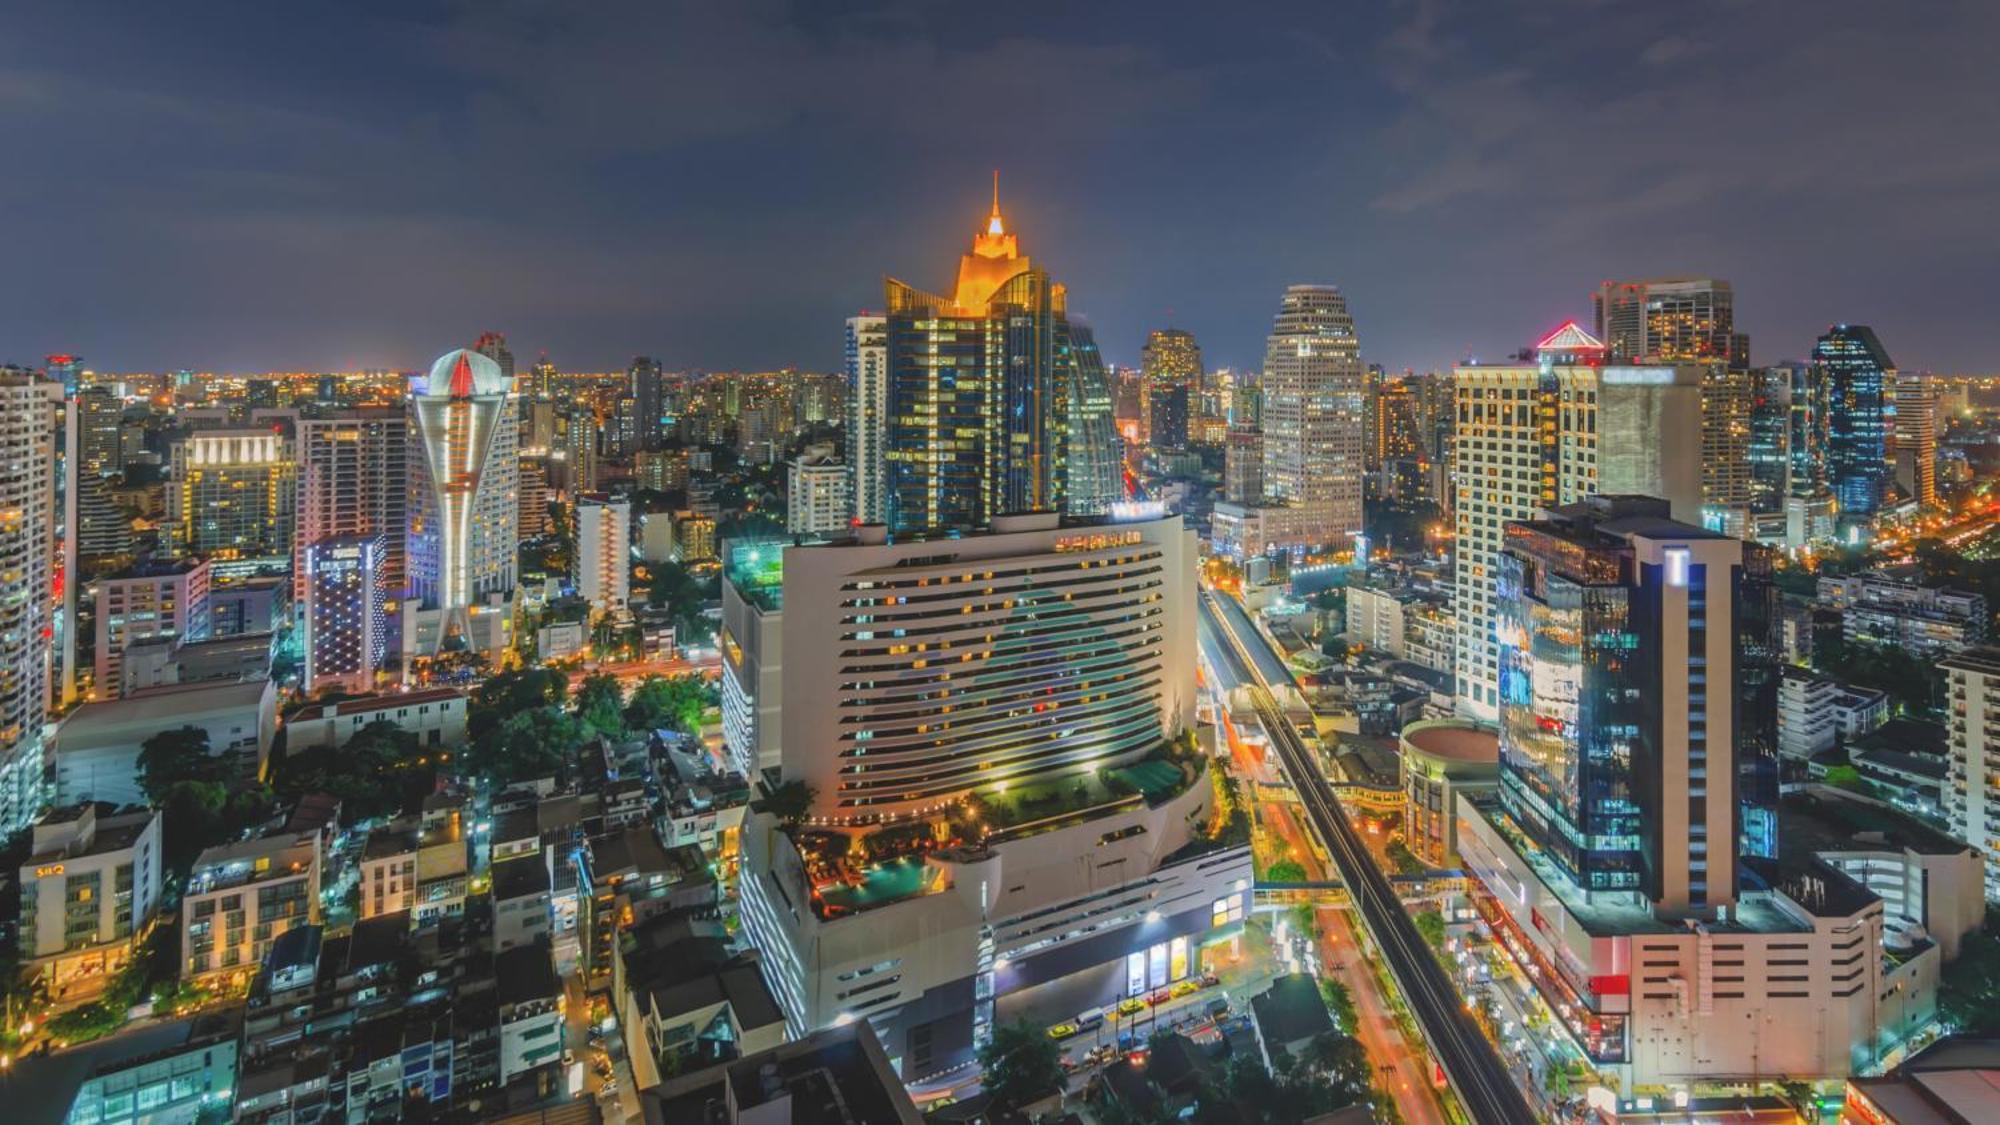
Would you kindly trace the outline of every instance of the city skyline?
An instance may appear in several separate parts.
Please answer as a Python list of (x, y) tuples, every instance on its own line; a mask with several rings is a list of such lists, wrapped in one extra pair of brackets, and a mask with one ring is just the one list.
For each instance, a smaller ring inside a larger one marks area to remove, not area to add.
[[(1951, 108), (1991, 101), (1994, 80), (1973, 51), (2000, 16), (1971, 6), (1917, 21), (1858, 4), (1808, 22), (1729, 5), (1608, 17), (1580, 8), (1501, 10), (1423, 3), (1317, 19), (1270, 12), (1293, 31), (1279, 42), (1222, 13), (1168, 14), (1138, 24), (1111, 10), (1019, 21), (999, 36), (969, 12), (896, 8), (826, 11), (363, 14), (129, 13), (109, 35), (86, 7), (21, 22), (0, 101), (0, 128), (79, 174), (21, 177), (0, 191), (37, 280), (0, 312), (7, 361), (74, 350), (99, 370), (415, 368), (443, 340), (497, 327), (569, 370), (616, 370), (641, 351), (679, 369), (839, 369), (839, 319), (875, 303), (882, 269), (954, 240), (1000, 167), (1013, 223), (1047, 247), (1113, 362), (1135, 366), (1147, 330), (1174, 325), (1196, 333), (1212, 367), (1256, 367), (1271, 293), (1295, 282), (1341, 285), (1366, 331), (1369, 362), (1441, 370), (1469, 355), (1497, 359), (1587, 308), (1603, 279), (1698, 274), (1733, 280), (1758, 364), (1803, 357), (1830, 323), (1870, 323), (1908, 369), (1954, 373), (1991, 368), (1972, 324), (1994, 268), (1976, 236), (2000, 163), (1962, 144)], [(970, 88), (1026, 108), (1000, 133), (939, 137), (925, 122), (973, 95), (899, 105), (887, 90)], [(860, 126), (925, 140), (863, 154), (838, 140)], [(1829, 135), (1855, 136), (1863, 154), (1825, 174)], [(102, 72), (52, 65), (87, 39)], [(1657, 114), (1646, 141), (1616, 124)]]

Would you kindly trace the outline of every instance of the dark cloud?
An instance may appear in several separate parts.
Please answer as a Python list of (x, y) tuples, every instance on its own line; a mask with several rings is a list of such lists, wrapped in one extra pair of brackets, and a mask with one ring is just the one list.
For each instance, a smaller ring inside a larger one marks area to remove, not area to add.
[(2000, 85), (1983, 52), (2000, 25), (1992, 4), (1626, 4), (1428, 0), (1362, 5), (592, 3), (69, 5), (13, 14), (0, 46), (0, 139), (15, 159), (0, 181), (0, 230), (11, 262), (0, 295), (0, 360), (74, 349), (109, 369), (412, 366), (490, 326), (573, 367), (609, 367), (642, 350), (688, 367), (834, 366), (842, 316), (879, 302), (882, 273), (940, 286), (983, 209), (988, 169), (1001, 167), (1008, 210), (1028, 249), (1064, 279), (1115, 360), (1134, 360), (1143, 331), (1170, 319), (1200, 335), (1213, 362), (1256, 365), (1277, 293), (1288, 281), (1334, 281), (1349, 290), (1368, 355), (1392, 365), (1440, 366), (1469, 351), (1497, 353), (1586, 308), (1583, 296), (1603, 276), (1698, 272), (1732, 279), (1758, 356), (1798, 355), (1828, 321), (1872, 321), (1903, 364), (1947, 370), (1990, 369), (2000, 153), (1989, 141)]

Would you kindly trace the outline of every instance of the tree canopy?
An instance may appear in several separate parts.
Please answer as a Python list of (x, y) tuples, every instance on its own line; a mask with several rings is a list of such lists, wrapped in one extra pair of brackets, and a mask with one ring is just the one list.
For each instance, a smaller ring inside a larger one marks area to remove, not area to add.
[(230, 777), (230, 761), (211, 754), (209, 737), (204, 729), (191, 726), (161, 730), (144, 741), (137, 762), (141, 789), (150, 803), (157, 805), (171, 788), (184, 782), (225, 783)]
[(1062, 1088), (1064, 1081), (1060, 1046), (1041, 1029), (1022, 1021), (994, 1028), (989, 1042), (979, 1050), (977, 1057), (982, 1070), (982, 1086), (998, 1105), (1016, 1109)]

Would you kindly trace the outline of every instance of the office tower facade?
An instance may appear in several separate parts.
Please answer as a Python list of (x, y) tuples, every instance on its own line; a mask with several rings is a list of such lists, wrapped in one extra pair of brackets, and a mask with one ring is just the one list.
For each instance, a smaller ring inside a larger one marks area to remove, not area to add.
[(209, 430), (190, 433), (174, 446), (167, 489), (169, 538), (176, 553), (219, 559), (290, 558), (295, 521), (297, 463), (292, 442), (274, 428)]
[(387, 655), (389, 626), (386, 614), (388, 591), (388, 533), (372, 533), (319, 539), (305, 548), (303, 557), (306, 580), (304, 586), (304, 689), (308, 695), (329, 688), (364, 694), (372, 692)]
[(1754, 398), (1750, 373), (1718, 363), (1703, 364), (1701, 378), (1703, 504), (1717, 509), (1745, 509), (1750, 505), (1754, 492), (1751, 467), (1751, 427)]
[(99, 385), (82, 388), (75, 399), (79, 417), (79, 438), (78, 453), (80, 473), (100, 477), (116, 475), (123, 470), (125, 403), (110, 386)]
[(486, 331), (480, 335), (474, 344), (472, 350), (492, 360), (506, 379), (511, 383), (516, 376), (515, 357), (508, 347), (505, 334), (495, 331)]
[(1463, 364), (1454, 369), (1454, 578), (1452, 610), (1457, 630), (1457, 703), (1462, 712), (1489, 722), (1497, 719), (1500, 692), (1495, 587), (1505, 525), (1601, 491), (1666, 497), (1677, 520), (1700, 521), (1700, 369), (1692, 366), (1620, 366), (1607, 364), (1604, 344), (1569, 322), (1538, 343), (1535, 363)]
[(1293, 508), (1296, 525), (1287, 545), (1302, 548), (1344, 546), (1363, 529), (1363, 487), (1365, 427), (1363, 372), (1354, 325), (1342, 293), (1333, 286), (1297, 285), (1287, 288), (1268, 340), (1262, 384), (1266, 462), (1264, 487), (1271, 498)]
[(518, 488), (519, 533), (525, 538), (545, 535), (554, 529), (550, 509), (550, 461), (547, 454), (521, 455), (519, 465)]
[(1254, 428), (1237, 426), (1230, 429), (1225, 442), (1224, 500), (1230, 503), (1247, 506), (1261, 504), (1265, 491), (1264, 469), (1265, 445), (1262, 432)]
[(1123, 481), (1123, 450), (1116, 426), (1109, 373), (1089, 324), (1072, 316), (1058, 332), (1058, 366), (1064, 373), (1069, 387), (1058, 403), (1065, 413), (1065, 437), (1056, 473), (1062, 488), (1061, 510), (1072, 516), (1098, 516), (1107, 514), (1127, 496)]
[(161, 563), (141, 563), (123, 572), (100, 578), (95, 583), (94, 685), (91, 698), (98, 700), (120, 699), (125, 693), (123, 670), (126, 648), (136, 642), (156, 637), (171, 637), (183, 642), (200, 641), (209, 636), (209, 600), (212, 565), (206, 560), (184, 559)]
[(1811, 360), (1814, 377), (1825, 384), (1827, 418), (1826, 476), (1844, 522), (1868, 520), (1883, 506), (1891, 476), (1889, 438), (1893, 422), (1893, 396), (1897, 375), (1894, 365), (1873, 330), (1865, 325), (1836, 325), (1816, 341)]
[(1894, 438), (1896, 483), (1909, 498), (1926, 507), (1934, 507), (1938, 502), (1936, 483), (1937, 446), (1936, 441), (1937, 397), (1928, 372), (1898, 372), (1894, 385)]
[(462, 349), (444, 354), (433, 365), (427, 378), (412, 380), (409, 397), (411, 508), (406, 560), (411, 596), (403, 611), (404, 635), (402, 650), (406, 663), (460, 647), (495, 655), (505, 648), (516, 575), (518, 531), (518, 430), (512, 384), (495, 361), (477, 352)]
[(1792, 464), (1791, 435), (1791, 372), (1782, 367), (1759, 368), (1753, 374), (1749, 428), (1748, 461), (1751, 506), (1758, 511), (1778, 511), (1790, 492)]
[(1734, 330), (1733, 291), (1728, 282), (1702, 278), (1666, 278), (1627, 282), (1605, 281), (1592, 296), (1596, 337), (1604, 342), (1610, 359), (1627, 362), (1658, 363), (1718, 363), (1733, 370), (1748, 370), (1748, 339)]
[(828, 454), (803, 454), (788, 465), (788, 485), (787, 530), (795, 534), (832, 535), (849, 527), (853, 503), (850, 493), (851, 479), (848, 467)]
[(597, 493), (579, 496), (576, 506), (576, 570), (577, 592), (590, 604), (593, 614), (623, 616), (629, 609), (631, 557), (631, 504), (628, 497)]
[(566, 494), (596, 491), (599, 477), (598, 420), (588, 409), (578, 406), (557, 419), (557, 447), (552, 466), (555, 486)]
[(1144, 381), (1148, 440), (1156, 449), (1183, 450), (1188, 445), (1190, 420), (1198, 408), (1200, 389), (1205, 371), (1199, 345), (1192, 334), (1183, 330), (1170, 328), (1152, 331), (1142, 348), (1141, 373)]
[(657, 450), (664, 444), (666, 431), (665, 414), (665, 375), (659, 360), (649, 356), (636, 356), (628, 368), (630, 396), (634, 404), (635, 440), (632, 449)]
[(409, 485), (409, 415), (401, 408), (363, 408), (321, 417), (301, 418), (294, 424), (298, 457), (297, 499), (297, 533), (294, 554), (295, 597), (302, 605), (307, 595), (306, 548), (335, 539), (381, 536), (384, 555), (375, 574), (391, 597), (400, 596), (407, 584), (405, 539), (408, 521)]
[(59, 403), (60, 386), (24, 374), (0, 373), (0, 836), (9, 836), (31, 824), (47, 798), (48, 752), (43, 732), (50, 702), (50, 647), (55, 611), (53, 572), (56, 527), (61, 517), (55, 501), (56, 462), (52, 403)]
[(860, 523), (886, 523), (888, 478), (885, 456), (889, 417), (889, 383), (885, 317), (865, 314), (846, 320), (844, 355), (848, 383), (846, 439), (852, 478), (853, 516)]
[(885, 521), (895, 531), (979, 528), (996, 515), (1099, 504), (1116, 454), (1091, 447), (1093, 428), (1109, 436), (1110, 397), (1100, 362), (1087, 366), (1067, 310), (1066, 290), (1020, 251), (1016, 235), (1007, 232), (996, 198), (987, 222), (960, 261), (957, 283), (950, 297), (928, 293), (892, 278), (885, 283), (888, 396), (883, 458), (886, 470)]
[(1726, 910), (1735, 897), (1734, 690), (1737, 641), (1734, 608), (1742, 558), (1742, 542), (1668, 519), (1666, 502), (1601, 496), (1551, 512), (1548, 519), (1508, 523), (1497, 583), (1501, 662), (1502, 805), (1562, 874), (1585, 893), (1638, 891), (1662, 915), (1707, 917)]

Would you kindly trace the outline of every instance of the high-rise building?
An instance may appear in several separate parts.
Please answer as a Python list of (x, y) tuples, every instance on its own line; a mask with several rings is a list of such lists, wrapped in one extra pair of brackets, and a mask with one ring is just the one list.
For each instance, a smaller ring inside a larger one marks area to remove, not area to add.
[(620, 616), (627, 612), (630, 594), (631, 546), (631, 503), (628, 497), (595, 493), (579, 496), (576, 503), (576, 578), (578, 594), (590, 604), (593, 613)]
[[(806, 783), (814, 793), (806, 825), (788, 829), (760, 813), (743, 826), (742, 919), (793, 1034), (864, 1019), (882, 1036), (907, 1081), (963, 1064), (990, 1036), (1011, 994), (1064, 981), (1106, 1004), (1199, 976), (1238, 933), (1251, 881), (1247, 846), (1219, 835), (1205, 763), (1163, 749), (1192, 724), (1196, 542), (1178, 517), (1128, 522), (1069, 520), (1053, 512), (1004, 518), (992, 529), (948, 539), (890, 542), (886, 528), (862, 527), (857, 544), (741, 546), (724, 565), (724, 741), (745, 774)], [(814, 826), (967, 843), (854, 867), (851, 879), (832, 878)]]
[(294, 554), (295, 599), (303, 604), (307, 595), (304, 551), (313, 545), (337, 539), (382, 536), (384, 554), (375, 574), (391, 597), (401, 596), (407, 581), (405, 541), (409, 494), (409, 417), (400, 408), (363, 408), (320, 417), (301, 417), (295, 424), (298, 465), (296, 514), (297, 530)]
[(1066, 371), (1070, 386), (1062, 404), (1066, 437), (1056, 475), (1063, 486), (1062, 509), (1071, 516), (1107, 515), (1126, 495), (1122, 474), (1123, 451), (1116, 427), (1110, 377), (1090, 326), (1078, 316), (1067, 320), (1067, 344), (1058, 336), (1058, 367)]
[(167, 490), (167, 526), (174, 553), (220, 559), (291, 558), (297, 496), (297, 464), (292, 443), (278, 428), (195, 430), (174, 445)]
[[(525, 539), (543, 535), (554, 529), (550, 509), (550, 482), (549, 475), (550, 459), (546, 453), (520, 456), (518, 487), (519, 532)], [(641, 487), (645, 487), (642, 474)]]
[(1225, 444), (1224, 500), (1230, 503), (1247, 506), (1262, 504), (1265, 492), (1264, 470), (1265, 444), (1262, 432), (1254, 428), (1236, 426), (1229, 430)]
[(598, 421), (587, 408), (576, 407), (557, 418), (558, 443), (553, 456), (553, 482), (561, 491), (572, 495), (596, 490), (598, 479)]
[(321, 539), (304, 548), (304, 657), (304, 689), (309, 695), (328, 687), (364, 694), (372, 691), (387, 654), (389, 625), (386, 617), (388, 536), (383, 531)]
[(125, 571), (95, 580), (94, 700), (119, 699), (125, 694), (123, 668), (126, 649), (134, 643), (156, 637), (169, 637), (181, 642), (200, 641), (209, 635), (210, 564), (207, 560), (184, 559), (158, 563), (139, 563)]
[(412, 379), (408, 404), (411, 432), (410, 472), (412, 499), (407, 554), (411, 599), (403, 611), (406, 675), (412, 661), (463, 647), (494, 657), (506, 648), (516, 576), (518, 531), (518, 431), (512, 385), (498, 364), (481, 353), (460, 349), (438, 358), (426, 378)]
[(50, 758), (43, 734), (50, 701), (50, 653), (56, 605), (53, 578), (56, 527), (61, 516), (55, 505), (56, 468), (52, 403), (59, 402), (60, 386), (24, 374), (0, 373), (0, 836), (10, 836), (32, 823), (46, 799)]
[(505, 334), (495, 331), (488, 331), (481, 334), (474, 344), (472, 350), (493, 360), (510, 384), (516, 376), (515, 357), (507, 345)]
[(887, 280), (884, 326), (888, 386), (883, 459), (887, 474), (885, 520), (894, 531), (981, 528), (997, 515), (1038, 510), (1087, 510), (1115, 492), (1116, 452), (1092, 446), (1110, 438), (1110, 392), (1094, 349), (1083, 345), (1067, 313), (1066, 290), (1020, 251), (1016, 236), (1006, 231), (996, 194), (988, 221), (960, 262), (957, 283), (950, 296), (927, 293), (894, 279)]
[[(1457, 794), (1458, 849), (1466, 868), (1491, 893), (1491, 921), (1518, 955), (1538, 968), (1531, 978), (1595, 1068), (1627, 1086), (1848, 1073), (1933, 1016), (1936, 947), (1897, 932), (1929, 912), (1907, 901), (1928, 875), (1901, 842), (1828, 847), (1822, 840), (1854, 829), (1815, 825), (1811, 843), (1777, 848), (1774, 780), (1744, 766), (1745, 738), (1754, 738), (1743, 674), (1764, 660), (1747, 646), (1769, 578), (1748, 572), (1740, 540), (1667, 518), (1668, 504), (1646, 497), (1599, 495), (1536, 520), (1508, 523), (1498, 570), (1502, 621), (1501, 779), (1498, 794)], [(1764, 789), (1761, 808), (1739, 789), (1746, 779)], [(1765, 837), (1738, 820), (1764, 821)]]
[(1895, 367), (1873, 330), (1865, 325), (1836, 325), (1818, 339), (1811, 358), (1814, 377), (1825, 384), (1827, 412), (1826, 479), (1837, 501), (1843, 523), (1865, 522), (1882, 507), (1891, 477), (1888, 442), (1892, 426)]
[(1938, 663), (1947, 677), (1948, 707), (1950, 713), (1948, 778), (1942, 801), (1951, 834), (1978, 849), (1985, 859), (1986, 899), (2000, 902), (2000, 739), (1993, 732), (2000, 727), (2000, 648), (1978, 647), (1956, 652)]
[(1703, 504), (1718, 509), (1748, 508), (1753, 494), (1750, 454), (1752, 416), (1754, 397), (1749, 372), (1710, 362), (1701, 367)]
[(110, 386), (97, 385), (84, 388), (76, 396), (76, 406), (80, 416), (78, 453), (80, 473), (101, 477), (115, 475), (123, 469), (125, 403)]
[(1197, 409), (1204, 370), (1200, 347), (1192, 334), (1184, 330), (1168, 328), (1152, 331), (1142, 350), (1141, 370), (1145, 388), (1149, 443), (1157, 449), (1183, 450), (1188, 445), (1190, 419)]
[(635, 442), (630, 448), (652, 450), (659, 449), (665, 441), (665, 409), (664, 396), (665, 374), (659, 361), (649, 356), (636, 356), (628, 369), (630, 396), (634, 402)]
[(1265, 489), (1270, 497), (1292, 508), (1295, 524), (1289, 535), (1275, 537), (1294, 549), (1344, 545), (1363, 530), (1363, 484), (1365, 429), (1363, 372), (1354, 325), (1343, 294), (1334, 286), (1296, 285), (1287, 288), (1268, 340), (1263, 380), (1263, 430), (1265, 437)]
[(1604, 342), (1612, 359), (1627, 362), (1668, 363), (1720, 363), (1734, 371), (1748, 368), (1748, 340), (1735, 331), (1732, 288), (1728, 282), (1701, 278), (1668, 278), (1627, 282), (1605, 281), (1592, 296), (1596, 336)]
[(887, 492), (889, 480), (885, 454), (889, 425), (889, 383), (885, 317), (865, 314), (846, 320), (844, 356), (848, 384), (846, 439), (852, 478), (853, 516), (859, 523), (885, 523), (888, 518)]
[(1936, 430), (1937, 398), (1928, 372), (1900, 372), (1896, 377), (1894, 404), (1895, 411), (1894, 430), (1896, 482), (1911, 499), (1926, 507), (1936, 506), (1938, 500), (1936, 486)]
[(1455, 523), (1453, 613), (1457, 626), (1458, 705), (1466, 713), (1490, 721), (1498, 716), (1499, 693), (1496, 582), (1504, 525), (1600, 492), (1666, 497), (1677, 520), (1700, 521), (1700, 368), (1692, 366), (1607, 366), (1604, 346), (1571, 321), (1539, 342), (1532, 362), (1459, 365), (1454, 372), (1456, 403), (1454, 435)]
[(1751, 507), (1764, 512), (1780, 510), (1791, 488), (1792, 452), (1790, 441), (1792, 426), (1792, 382), (1790, 370), (1780, 366), (1759, 369), (1753, 373), (1749, 428), (1748, 459)]
[(795, 534), (827, 535), (841, 531), (849, 526), (853, 504), (849, 493), (850, 479), (848, 467), (827, 453), (801, 455), (788, 465), (788, 491), (787, 530)]

